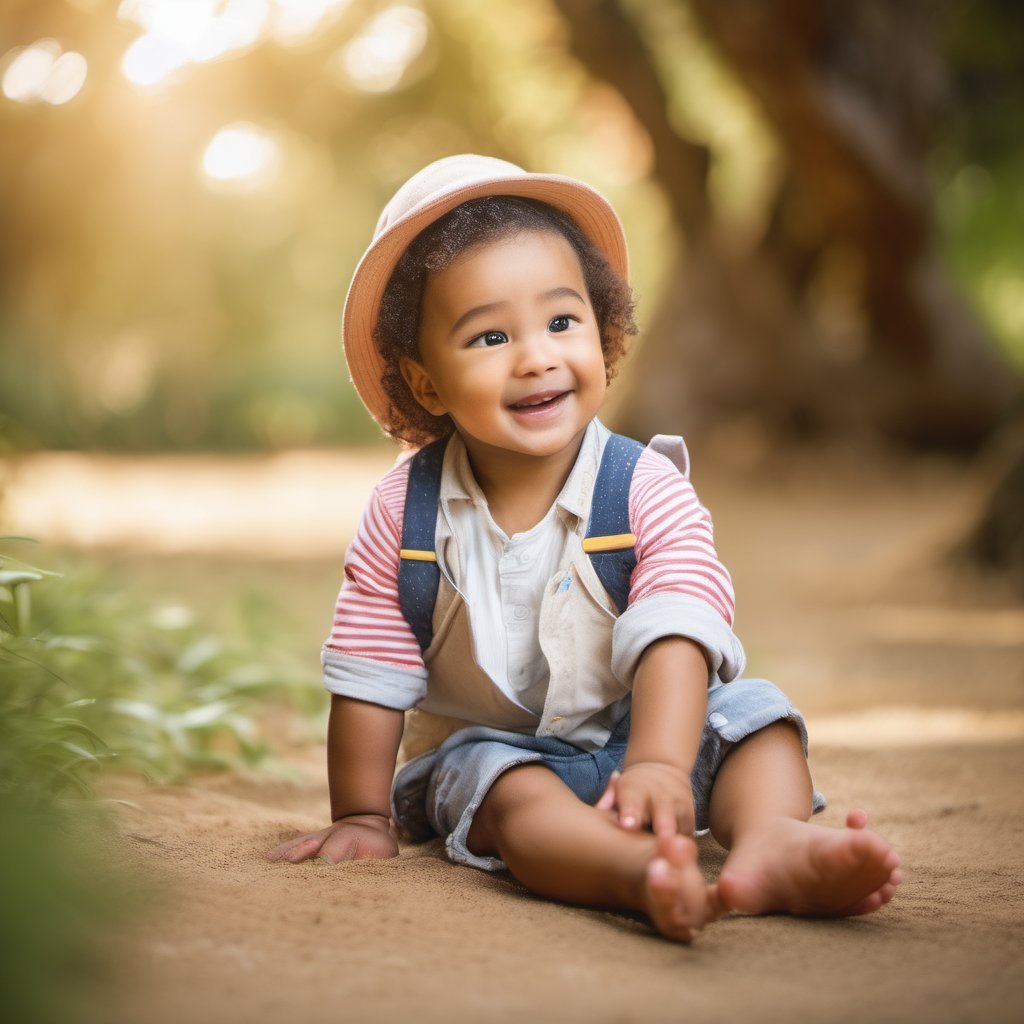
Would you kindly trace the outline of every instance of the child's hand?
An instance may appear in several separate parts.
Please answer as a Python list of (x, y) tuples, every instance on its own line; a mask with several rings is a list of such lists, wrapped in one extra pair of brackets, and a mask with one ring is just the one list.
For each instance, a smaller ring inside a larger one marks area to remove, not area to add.
[(596, 804), (597, 809), (611, 812), (621, 827), (633, 831), (647, 827), (657, 835), (692, 835), (695, 822), (692, 792), (689, 776), (676, 766), (666, 763), (650, 761), (632, 764), (620, 772), (614, 772), (605, 791)]
[(389, 819), (381, 815), (371, 814), (354, 815), (341, 819), (324, 829), (288, 840), (268, 852), (267, 858), (274, 861), (283, 860), (295, 863), (316, 857), (334, 863), (339, 861), (394, 857), (398, 855), (398, 844), (392, 832)]

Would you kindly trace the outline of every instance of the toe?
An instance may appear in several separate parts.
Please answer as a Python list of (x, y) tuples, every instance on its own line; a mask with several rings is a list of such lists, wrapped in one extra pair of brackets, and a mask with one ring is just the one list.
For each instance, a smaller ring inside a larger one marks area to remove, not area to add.
[(661, 891), (670, 889), (675, 885), (672, 873), (672, 864), (664, 857), (656, 857), (649, 864), (647, 868), (647, 878), (652, 890)]
[(895, 894), (896, 888), (894, 885), (886, 884), (878, 891), (882, 905), (889, 903), (893, 898)]
[(857, 808), (850, 811), (847, 816), (846, 821), (847, 827), (855, 829), (862, 829), (866, 827), (868, 818), (864, 810)]
[(857, 916), (872, 913), (881, 907), (883, 903), (880, 893), (872, 893), (857, 904), (848, 912), (849, 916)]
[(674, 868), (681, 869), (696, 862), (698, 854), (695, 842), (690, 838), (677, 834), (664, 834), (657, 837), (656, 850), (656, 855), (666, 861)]
[(672, 940), (690, 942), (711, 917), (708, 888), (696, 865), (696, 847), (692, 840), (681, 836), (659, 838), (655, 855), (647, 866), (646, 875), (647, 889), (646, 908), (651, 921), (660, 933)]
[(724, 871), (720, 874), (717, 884), (717, 902), (722, 911), (738, 911), (742, 913), (759, 913), (767, 908), (758, 897), (756, 880), (730, 871)]

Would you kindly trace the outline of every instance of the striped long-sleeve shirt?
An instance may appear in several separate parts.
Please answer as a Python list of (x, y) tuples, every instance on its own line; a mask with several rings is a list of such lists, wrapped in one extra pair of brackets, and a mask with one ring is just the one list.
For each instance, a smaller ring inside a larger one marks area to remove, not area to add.
[[(648, 447), (638, 459), (628, 502), (631, 528), (636, 537), (637, 564), (631, 579), (629, 603), (631, 610), (666, 597), (685, 597), (699, 603), (730, 635), (734, 612), (734, 594), (729, 574), (716, 555), (711, 519), (688, 480), (669, 459)], [(398, 569), (404, 506), (410, 463), (406, 459), (390, 471), (375, 487), (346, 557), (345, 578), (338, 599), (331, 633), (325, 645), (326, 660), (334, 653), (419, 673), (425, 672), (420, 648), (398, 605)], [(731, 663), (742, 662), (742, 651), (738, 649), (723, 660)]]

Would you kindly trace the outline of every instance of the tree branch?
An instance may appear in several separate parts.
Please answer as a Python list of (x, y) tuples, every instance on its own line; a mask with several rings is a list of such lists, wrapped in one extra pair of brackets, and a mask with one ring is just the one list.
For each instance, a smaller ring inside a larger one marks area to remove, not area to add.
[(711, 219), (706, 184), (709, 161), (707, 148), (681, 138), (667, 117), (669, 102), (654, 65), (652, 57), (637, 29), (616, 0), (552, 0), (570, 26), (570, 49), (595, 79), (604, 81), (619, 91), (651, 138), (654, 152), (654, 175), (666, 194), (675, 219), (685, 235), (692, 238), (702, 234)]

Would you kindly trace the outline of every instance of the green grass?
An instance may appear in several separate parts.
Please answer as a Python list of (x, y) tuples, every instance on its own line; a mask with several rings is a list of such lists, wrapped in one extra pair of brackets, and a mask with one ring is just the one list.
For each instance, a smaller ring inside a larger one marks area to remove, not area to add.
[(75, 1018), (74, 999), (93, 971), (89, 952), (102, 928), (123, 917), (125, 882), (104, 858), (103, 845), (115, 824), (92, 797), (98, 780), (106, 770), (130, 771), (157, 781), (174, 781), (196, 771), (243, 768), (274, 771), (276, 764), (260, 727), (269, 705), (286, 705), (310, 716), (325, 705), (314, 675), (286, 641), (273, 598), (251, 595), (239, 603), (239, 623), (233, 634), (217, 634), (199, 626), (199, 616), (183, 603), (146, 599), (141, 588), (123, 586), (108, 569), (77, 559), (57, 570), (36, 564), (49, 558), (26, 539), (0, 537), (0, 1015), (3, 1019), (44, 1024)]
[(73, 575), (55, 573), (12, 555), (11, 548), (27, 548), (27, 542), (7, 539), (0, 554), (0, 668), (4, 681), (0, 704), (0, 779), (31, 756), (42, 793), (57, 793), (69, 788), (87, 793), (89, 780), (102, 766), (118, 766), (166, 782), (196, 770), (252, 766), (266, 763), (271, 753), (260, 735), (257, 718), (270, 699), (283, 699), (310, 710), (317, 692), (307, 672), (287, 647), (275, 643), (271, 610), (251, 601), (244, 633), (229, 640), (199, 627), (195, 612), (180, 603), (149, 603), (84, 562), (76, 565)]

